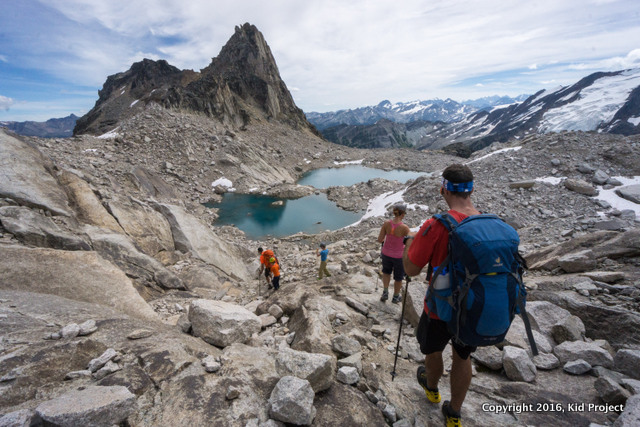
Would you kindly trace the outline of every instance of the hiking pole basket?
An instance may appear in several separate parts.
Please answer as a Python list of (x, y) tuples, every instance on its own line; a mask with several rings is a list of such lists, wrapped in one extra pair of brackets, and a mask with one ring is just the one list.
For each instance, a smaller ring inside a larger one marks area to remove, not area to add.
[(399, 330), (398, 335), (395, 353), (394, 365), (393, 370), (391, 373), (392, 381), (394, 380), (396, 375), (397, 375), (396, 371), (396, 367), (398, 358), (398, 353), (400, 341), (403, 322), (407, 296), (409, 283), (412, 281), (409, 275), (405, 275), (406, 284), (403, 297), (403, 301), (401, 313)]

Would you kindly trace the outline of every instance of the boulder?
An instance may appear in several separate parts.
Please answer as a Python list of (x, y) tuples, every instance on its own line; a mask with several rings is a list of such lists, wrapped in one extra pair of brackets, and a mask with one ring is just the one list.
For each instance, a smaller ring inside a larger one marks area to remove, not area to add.
[(250, 338), (252, 334), (257, 333), (261, 330), (261, 323), (259, 318), (254, 314), (242, 307), (234, 304), (218, 301), (200, 299), (191, 302), (188, 316), (192, 326), (193, 335), (200, 337), (205, 341), (213, 345), (223, 348), (233, 343), (244, 343)]
[(637, 204), (640, 204), (640, 183), (635, 185), (631, 185), (622, 187), (615, 190), (616, 194), (625, 199)]
[(360, 343), (356, 340), (348, 337), (344, 335), (336, 335), (331, 341), (333, 351), (341, 357), (347, 357), (357, 353), (361, 352), (362, 348)]
[(21, 205), (36, 208), (40, 208), (50, 212), (55, 215), (71, 216), (72, 212), (69, 206), (67, 196), (63, 189), (59, 187), (57, 182), (50, 172), (51, 168), (50, 162), (40, 151), (29, 144), (9, 135), (4, 131), (0, 129), (0, 197), (12, 199)]
[(575, 273), (587, 271), (595, 269), (597, 266), (597, 260), (595, 259), (593, 251), (588, 249), (581, 251), (568, 254), (561, 257), (558, 260), (559, 267), (568, 273)]
[(554, 348), (554, 353), (562, 363), (583, 359), (592, 366), (602, 366), (608, 368), (613, 367), (613, 358), (610, 353), (596, 343), (592, 342), (574, 341), (566, 341)]
[(545, 353), (541, 353), (533, 357), (533, 362), (536, 368), (543, 370), (552, 370), (557, 368), (560, 366), (560, 362), (556, 356), (552, 354)]
[(578, 316), (571, 315), (559, 321), (559, 322), (552, 326), (551, 330), (551, 334), (555, 342), (559, 344), (566, 341), (574, 341), (583, 340), (585, 335), (585, 327), (582, 321)]
[(565, 309), (547, 301), (528, 301), (526, 307), (527, 315), (533, 320), (532, 324), (536, 326), (544, 334), (550, 337), (552, 336), (552, 330), (554, 325), (558, 324), (571, 315), (571, 313)]
[(536, 367), (529, 357), (528, 353), (524, 350), (513, 346), (506, 346), (503, 350), (503, 367), (508, 378), (514, 381), (534, 382), (536, 376)]
[(275, 358), (276, 368), (279, 375), (284, 376), (294, 376), (308, 381), (315, 393), (328, 389), (334, 382), (334, 373), (336, 366), (336, 359), (326, 354), (309, 353), (285, 348), (280, 350)]
[[(514, 319), (504, 340), (504, 345), (509, 345), (527, 350), (531, 355), (531, 345), (528, 338), (523, 320), (520, 316), (516, 316)], [(548, 337), (535, 329), (532, 332), (534, 340), (539, 351), (545, 353), (551, 353), (553, 346)]]
[(269, 399), (271, 417), (279, 421), (299, 425), (311, 425), (317, 411), (313, 405), (315, 394), (309, 382), (292, 376), (283, 376), (274, 388)]
[(117, 355), (117, 352), (112, 348), (108, 348), (102, 355), (97, 358), (91, 360), (88, 365), (87, 368), (90, 372), (94, 373), (100, 369), (110, 361), (114, 359)]
[(68, 426), (105, 426), (118, 425), (127, 419), (136, 409), (136, 397), (125, 386), (117, 386), (103, 387), (90, 385), (81, 390), (70, 391), (54, 399), (41, 403), (35, 410), (36, 414), (44, 421), (53, 425)]
[(367, 306), (356, 300), (350, 297), (345, 297), (345, 303), (359, 313), (362, 314), (366, 316), (369, 312), (369, 310)]
[(612, 271), (591, 271), (587, 272), (581, 273), (581, 276), (584, 276), (592, 280), (611, 284), (625, 279), (627, 276), (624, 272)]
[(610, 176), (605, 172), (599, 169), (597, 170), (596, 170), (592, 179), (592, 183), (599, 185), (604, 185), (610, 178)]
[(580, 252), (588, 248), (592, 251), (593, 257), (597, 260), (605, 258), (618, 259), (616, 258), (637, 256), (640, 252), (640, 229), (634, 228), (623, 232), (609, 231), (601, 230), (570, 239), (562, 243), (545, 247), (528, 253), (525, 258), (531, 270), (539, 269), (552, 270), (559, 268), (559, 259), (564, 256), (573, 253)]
[(362, 353), (357, 353), (352, 355), (338, 360), (337, 365), (338, 369), (344, 366), (352, 367), (357, 369), (358, 373), (362, 373), (363, 368), (362, 363)]
[(289, 329), (295, 333), (295, 339), (290, 346), (294, 349), (311, 353), (322, 353), (334, 356), (332, 348), (331, 337), (333, 329), (329, 320), (329, 313), (326, 305), (316, 298), (305, 301), (301, 306), (297, 308), (291, 317), (288, 324)]
[(317, 409), (317, 414), (314, 420), (314, 424), (320, 426), (370, 426), (383, 427), (388, 426), (382, 413), (365, 395), (355, 387), (336, 382), (331, 388), (324, 392), (317, 395), (315, 401), (315, 405)]
[(563, 370), (568, 373), (574, 375), (581, 375), (591, 371), (592, 367), (589, 363), (581, 359), (568, 362), (563, 366)]
[(358, 371), (355, 367), (343, 366), (338, 371), (336, 375), (336, 379), (340, 382), (344, 384), (351, 385), (356, 384), (360, 379)]
[(598, 190), (584, 180), (576, 179), (567, 179), (564, 181), (564, 185), (568, 190), (572, 191), (589, 196), (594, 196), (598, 194)]
[(472, 358), (482, 365), (487, 367), (492, 370), (501, 370), (503, 366), (503, 355), (501, 350), (494, 346), (488, 346), (486, 347), (478, 347), (476, 351), (471, 354)]

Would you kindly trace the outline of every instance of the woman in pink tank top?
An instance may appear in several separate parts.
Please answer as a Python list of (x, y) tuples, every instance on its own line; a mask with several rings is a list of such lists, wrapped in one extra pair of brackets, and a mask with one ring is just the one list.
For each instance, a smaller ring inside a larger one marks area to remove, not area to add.
[(409, 227), (402, 222), (403, 219), (406, 214), (406, 205), (402, 204), (396, 204), (393, 209), (394, 218), (385, 222), (381, 228), (377, 242), (383, 243), (381, 256), (382, 258), (382, 269), (383, 293), (380, 300), (384, 302), (388, 299), (388, 290), (391, 278), (391, 274), (393, 271), (394, 283), (394, 294), (392, 300), (393, 303), (397, 303), (401, 300), (400, 293), (404, 276), (404, 271), (402, 259), (404, 249), (404, 245), (403, 241), (404, 237), (411, 234)]

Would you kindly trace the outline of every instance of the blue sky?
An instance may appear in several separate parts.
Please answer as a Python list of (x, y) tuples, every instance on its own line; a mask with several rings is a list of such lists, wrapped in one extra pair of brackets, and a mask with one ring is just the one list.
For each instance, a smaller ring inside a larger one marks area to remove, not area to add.
[(248, 22), (257, 26), (272, 50), (282, 76), (300, 109), (321, 112), (372, 105), (386, 99), (396, 103), (447, 97), (459, 101), (491, 95), (516, 95), (571, 84), (593, 72), (640, 67), (640, 9), (636, 0), (406, 0), (399, 2), (376, 0), (253, 0), (42, 0), (3, 0), (0, 16), (0, 121), (44, 120), (74, 114), (81, 116), (92, 108), (107, 76), (130, 69), (131, 64), (144, 58), (163, 59), (181, 69), (199, 70), (207, 66), (234, 32), (235, 26)]

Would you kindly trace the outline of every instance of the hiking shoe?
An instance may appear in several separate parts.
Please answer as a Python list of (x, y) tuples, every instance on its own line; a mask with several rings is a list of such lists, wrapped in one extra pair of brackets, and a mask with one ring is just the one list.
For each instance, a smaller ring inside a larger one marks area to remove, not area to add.
[(460, 413), (456, 412), (451, 409), (449, 401), (445, 401), (442, 406), (442, 412), (445, 418), (445, 422), (447, 427), (462, 427), (461, 421), (461, 417)]
[(434, 403), (438, 403), (442, 400), (438, 388), (430, 389), (427, 385), (427, 379), (425, 373), (425, 366), (420, 366), (417, 371), (417, 379), (419, 384), (421, 385), (425, 392), (426, 396), (430, 402)]
[(388, 300), (389, 296), (388, 291), (384, 290), (380, 299), (380, 301), (384, 302)]
[(399, 303), (401, 300), (401, 295), (399, 294), (393, 296), (391, 302), (395, 304)]

